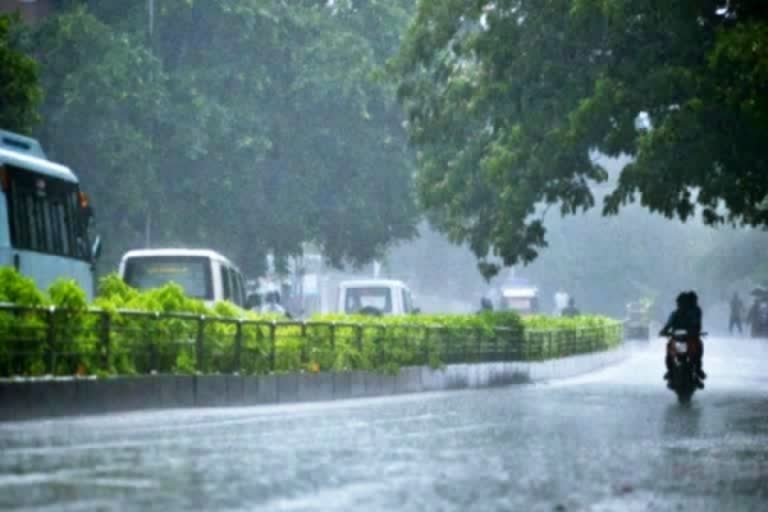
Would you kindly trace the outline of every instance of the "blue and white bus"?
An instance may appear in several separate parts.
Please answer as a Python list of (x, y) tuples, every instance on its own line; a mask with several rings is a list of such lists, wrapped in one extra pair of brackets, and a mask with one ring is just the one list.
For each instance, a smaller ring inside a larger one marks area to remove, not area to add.
[(24, 275), (32, 278), (40, 289), (46, 289), (52, 282), (61, 277), (73, 279), (83, 288), (91, 300), (94, 290), (93, 264), (101, 245), (97, 236), (92, 246), (89, 237), (89, 229), (92, 218), (92, 209), (85, 194), (80, 191), (78, 179), (69, 168), (48, 160), (37, 140), (6, 131), (0, 130), (0, 240), (0, 266), (12, 266)]

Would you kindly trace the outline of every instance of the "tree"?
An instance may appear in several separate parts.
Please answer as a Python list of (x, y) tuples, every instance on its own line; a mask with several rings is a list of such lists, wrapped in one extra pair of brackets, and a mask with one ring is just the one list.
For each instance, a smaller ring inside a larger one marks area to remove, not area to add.
[(763, 91), (768, 79), (768, 17), (757, 1), (733, 1), (724, 9), (717, 0), (660, 3), (648, 0), (454, 1), (422, 0), (392, 70), (397, 73), (400, 98), (408, 115), (410, 138), (420, 152), (418, 195), (436, 225), (456, 241), (469, 241), (487, 276), (499, 270), (492, 257), (499, 256), (504, 265), (531, 262), (547, 244), (541, 214), (552, 204), (565, 216), (591, 208), (595, 202), (589, 183), (606, 181), (607, 173), (589, 156), (597, 150), (609, 156), (632, 155), (635, 160), (623, 170), (615, 190), (604, 200), (604, 214), (616, 214), (621, 206), (638, 198), (643, 206), (669, 217), (689, 218), (700, 205), (704, 221), (712, 225), (727, 222), (768, 226), (766, 207), (768, 152), (759, 139), (768, 127), (768, 96)]
[[(515, 276), (528, 278), (540, 290), (540, 305), (545, 313), (554, 309), (553, 294), (561, 288), (574, 296), (581, 310), (623, 318), (627, 302), (645, 298), (654, 299), (656, 319), (664, 319), (678, 292), (696, 288), (705, 311), (729, 296), (733, 289), (743, 290), (766, 279), (766, 233), (725, 227), (709, 228), (696, 218), (684, 223), (654, 215), (640, 205), (632, 204), (624, 208), (619, 215), (605, 217), (595, 208), (581, 215), (562, 217), (552, 210), (542, 220), (547, 231), (548, 247), (537, 259), (525, 267), (514, 268)], [(447, 303), (463, 301), (468, 311), (476, 310), (482, 295), (490, 292), (489, 288), (503, 285), (507, 277), (503, 271), (488, 284), (474, 267), (475, 257), (467, 247), (452, 245), (442, 236), (421, 226), (419, 239), (390, 250), (387, 262), (393, 274), (406, 280), (418, 296), (439, 296)], [(598, 162), (612, 175), (617, 174), (627, 161), (601, 158)], [(607, 186), (591, 190), (599, 202), (611, 187)]]
[(144, 214), (151, 204), (163, 203), (164, 191), (155, 186), (158, 178), (150, 158), (149, 130), (165, 106), (164, 78), (158, 62), (140, 42), (126, 34), (114, 31), (83, 8), (77, 8), (49, 19), (38, 28), (28, 42), (28, 52), (37, 56), (42, 71), (41, 76), (46, 95), (41, 110), (44, 120), (37, 132), (52, 159), (63, 162), (74, 169), (93, 201), (96, 211), (96, 228), (104, 238), (107, 249), (103, 255), (108, 264), (103, 270), (112, 270), (111, 264), (124, 251), (141, 243), (144, 226)]
[(38, 83), (38, 68), (34, 60), (19, 50), (19, 32), (21, 21), (18, 15), (0, 15), (0, 128), (23, 133), (29, 133), (38, 119), (37, 114), (37, 108), (41, 98), (41, 90)]
[[(385, 2), (348, 3), (247, 1), (193, 2), (178, 0), (157, 1), (152, 35), (148, 33), (145, 2), (117, 4), (103, 0), (69, 1), (74, 6), (52, 20), (34, 51), (71, 56), (69, 68), (51, 59), (43, 68), (52, 92), (44, 112), (51, 127), (44, 133), (64, 162), (77, 162), (79, 168), (91, 167), (97, 179), (83, 171), (85, 187), (94, 185), (94, 201), (105, 215), (105, 228), (121, 251), (143, 243), (141, 232), (150, 225), (153, 245), (200, 245), (219, 249), (237, 261), (249, 275), (264, 271), (264, 255), (271, 251), (279, 258), (300, 253), (303, 242), (314, 242), (333, 263), (363, 263), (382, 253), (389, 244), (413, 236), (417, 215), (411, 188), (412, 160), (392, 84), (375, 81), (375, 70), (396, 48), (395, 28), (404, 25), (403, 13)], [(60, 127), (63, 119), (85, 123), (80, 146), (93, 155), (89, 164), (64, 153), (75, 150)], [(119, 177), (140, 188), (118, 200), (95, 182), (108, 182)], [(112, 155), (115, 143), (130, 149), (130, 158), (117, 163)], [(379, 13), (386, 24), (368, 26), (361, 21)], [(75, 18), (84, 25), (79, 31), (67, 27)], [(73, 41), (63, 49), (57, 41), (62, 38)], [(129, 231), (117, 229), (124, 222), (132, 223)], [(103, 107), (91, 112), (91, 102)], [(121, 141), (122, 129), (131, 137)]]

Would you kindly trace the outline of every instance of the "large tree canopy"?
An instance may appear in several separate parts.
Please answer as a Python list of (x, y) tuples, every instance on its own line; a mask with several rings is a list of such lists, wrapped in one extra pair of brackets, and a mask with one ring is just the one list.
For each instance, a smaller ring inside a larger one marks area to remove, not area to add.
[(20, 18), (16, 15), (0, 15), (0, 128), (25, 133), (29, 132), (37, 120), (37, 109), (42, 94), (38, 83), (38, 70), (36, 62), (19, 50), (18, 45)]
[(413, 236), (417, 216), (411, 185), (413, 166), (392, 85), (374, 80), (374, 72), (397, 49), (399, 29), (407, 24), (406, 2), (349, 2), (234, 0), (211, 2), (168, 0), (157, 2), (150, 34), (146, 2), (70, 1), (68, 9), (51, 18), (38, 32), (30, 50), (39, 55), (48, 94), (44, 110), (44, 142), (55, 149), (55, 157), (76, 167), (93, 196), (101, 229), (107, 232), (111, 263), (120, 252), (144, 243), (145, 229), (150, 227), (152, 245), (201, 245), (218, 249), (237, 260), (248, 273), (260, 273), (267, 251), (280, 257), (301, 252), (303, 242), (314, 242), (333, 263), (370, 261), (393, 242)]
[(768, 12), (759, 0), (718, 1), (660, 2), (645, 0), (421, 0), (401, 51), (392, 64), (399, 83), (399, 95), (408, 115), (410, 138), (419, 151), (418, 196), (435, 224), (455, 241), (468, 241), (488, 275), (497, 271), (496, 256), (507, 265), (532, 261), (547, 243), (540, 212), (550, 204), (568, 215), (594, 206), (591, 184), (607, 180), (607, 172), (593, 161), (594, 153), (634, 156), (604, 203), (604, 213), (616, 213), (621, 206), (638, 198), (643, 206), (669, 217), (690, 218), (698, 205), (707, 224), (729, 222), (767, 226), (768, 148), (762, 141), (768, 122)]

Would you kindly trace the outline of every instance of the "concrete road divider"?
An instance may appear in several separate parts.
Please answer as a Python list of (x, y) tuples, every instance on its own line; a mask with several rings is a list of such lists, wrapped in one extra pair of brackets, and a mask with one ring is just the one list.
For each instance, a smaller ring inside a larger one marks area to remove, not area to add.
[(571, 377), (617, 363), (627, 356), (623, 347), (611, 351), (540, 362), (509, 362), (449, 365), (439, 369), (424, 367), (406, 367), (393, 374), (356, 371), (332, 373), (290, 373), (258, 376), (212, 375), (189, 376), (161, 375), (103, 378), (0, 379), (0, 421), (8, 421), (85, 414), (93, 414), (148, 409), (271, 404), (383, 396), (395, 394), (497, 386)]

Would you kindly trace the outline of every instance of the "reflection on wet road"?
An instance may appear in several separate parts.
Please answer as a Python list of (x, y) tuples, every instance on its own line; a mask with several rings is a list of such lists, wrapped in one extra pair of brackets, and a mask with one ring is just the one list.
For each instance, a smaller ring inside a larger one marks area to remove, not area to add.
[(697, 393), (690, 407), (680, 407), (662, 382), (662, 345), (640, 346), (627, 362), (593, 375), (547, 384), (319, 404), (231, 409), (199, 409), (19, 423), (0, 424), (0, 509), (5, 510), (414, 510), (592, 510), (749, 510), (768, 511), (768, 341), (720, 339), (708, 341), (705, 368), (710, 375), (705, 392)]

